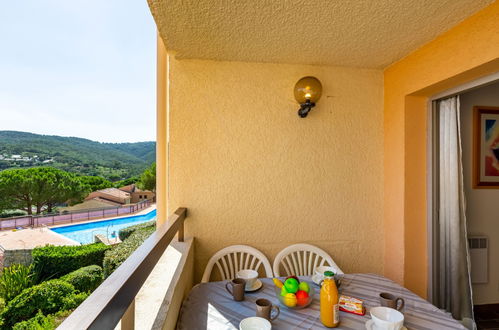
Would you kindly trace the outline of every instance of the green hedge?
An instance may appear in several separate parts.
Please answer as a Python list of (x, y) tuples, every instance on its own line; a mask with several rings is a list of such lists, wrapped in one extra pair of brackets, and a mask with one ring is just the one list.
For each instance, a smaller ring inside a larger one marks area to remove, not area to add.
[(89, 292), (80, 292), (76, 291), (71, 294), (63, 298), (62, 304), (59, 310), (63, 311), (64, 310), (73, 310), (77, 308), (90, 294)]
[(69, 283), (73, 285), (76, 290), (83, 292), (90, 292), (94, 290), (102, 283), (103, 279), (103, 270), (100, 266), (94, 265), (83, 267), (64, 276), (60, 278), (60, 279)]
[(21, 321), (27, 320), (33, 317), (40, 311), (45, 315), (57, 312), (66, 306), (74, 305), (71, 300), (74, 295), (78, 294), (72, 285), (64, 281), (56, 279), (48, 281), (24, 290), (17, 296), (8, 303), (1, 316), (4, 322), (1, 329), (9, 329), (15, 324)]
[(39, 311), (34, 317), (28, 320), (17, 323), (13, 326), (12, 330), (52, 330), (56, 328), (55, 318), (53, 315), (45, 316)]
[(103, 263), (104, 275), (106, 278), (125, 261), (155, 230), (155, 227), (147, 227), (145, 228), (137, 229), (126, 239), (123, 242), (116, 245), (110, 250), (106, 251)]
[(107, 246), (101, 243), (90, 244), (78, 246), (48, 246), (36, 248), (32, 251), (34, 270), (37, 275), (38, 282), (48, 279), (60, 277), (85, 266), (94, 265), (102, 266), (105, 251), (109, 250), (111, 246)]
[(156, 220), (152, 220), (147, 222), (136, 225), (121, 229), (118, 234), (119, 237), (122, 242), (126, 239), (133, 233), (137, 230), (145, 228), (155, 228), (156, 226)]
[(22, 210), (5, 210), (7, 211), (0, 212), (0, 218), (7, 218), (12, 217), (23, 216), (27, 215), (27, 212)]
[(66, 310), (67, 311), (62, 311), (52, 314), (45, 316), (40, 310), (36, 316), (28, 320), (17, 323), (13, 326), (13, 330), (52, 330), (57, 328), (62, 322), (72, 311)]

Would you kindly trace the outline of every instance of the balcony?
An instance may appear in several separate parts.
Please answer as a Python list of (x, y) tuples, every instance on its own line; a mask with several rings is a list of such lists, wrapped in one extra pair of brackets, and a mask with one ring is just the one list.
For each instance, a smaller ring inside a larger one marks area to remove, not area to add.
[[(499, 40), (496, 32), (499, 4), (488, 1), (425, 2), (433, 11), (415, 1), (402, 4), (383, 1), (367, 9), (352, 2), (325, 2), (313, 8), (294, 5), (290, 2), (257, 2), (254, 6), (232, 2), (225, 7), (210, 1), (197, 2), (148, 0), (158, 28), (157, 91), (158, 134), (157, 187), (158, 219), (169, 219), (61, 325), (59, 329), (113, 329), (120, 321), (122, 329), (142, 328), (175, 328), (181, 303), (194, 284), (199, 282), (208, 258), (221, 248), (234, 244), (250, 244), (271, 258), (287, 245), (306, 241), (325, 249), (347, 273), (376, 273), (397, 282), (422, 297), (431, 299), (431, 272), (427, 215), (431, 212), (428, 159), (428, 103), (433, 96), (462, 84), (499, 71)], [(315, 75), (323, 84), (323, 96), (305, 119), (297, 115), (298, 105), (293, 96), (293, 88), (298, 79)]]

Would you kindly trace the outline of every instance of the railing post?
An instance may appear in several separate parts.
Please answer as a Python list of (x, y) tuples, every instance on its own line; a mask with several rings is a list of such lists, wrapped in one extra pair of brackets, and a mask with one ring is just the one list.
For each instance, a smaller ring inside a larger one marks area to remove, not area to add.
[(177, 237), (179, 242), (184, 242), (184, 222), (182, 222), (179, 227), (178, 230), (178, 232)]
[(124, 314), (121, 320), (121, 330), (134, 330), (135, 328), (135, 299), (133, 299), (132, 302)]

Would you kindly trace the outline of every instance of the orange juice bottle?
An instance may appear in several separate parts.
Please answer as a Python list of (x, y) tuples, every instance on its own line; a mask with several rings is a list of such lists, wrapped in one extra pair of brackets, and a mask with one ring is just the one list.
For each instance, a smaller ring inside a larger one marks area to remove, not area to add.
[(321, 321), (324, 326), (331, 328), (337, 327), (339, 324), (339, 297), (338, 290), (335, 283), (334, 278), (334, 273), (330, 271), (326, 271), (324, 274), (325, 278), (322, 283), (320, 294), (320, 311)]

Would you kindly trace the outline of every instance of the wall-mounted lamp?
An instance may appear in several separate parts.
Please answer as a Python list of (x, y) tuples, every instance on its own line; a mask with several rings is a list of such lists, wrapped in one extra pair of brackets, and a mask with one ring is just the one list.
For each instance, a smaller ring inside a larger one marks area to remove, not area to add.
[(296, 100), (300, 105), (300, 109), (298, 110), (298, 114), (301, 118), (305, 118), (314, 106), (316, 102), (320, 99), (322, 91), (322, 86), (320, 81), (314, 77), (308, 76), (300, 79), (296, 84), (294, 88), (294, 95)]

